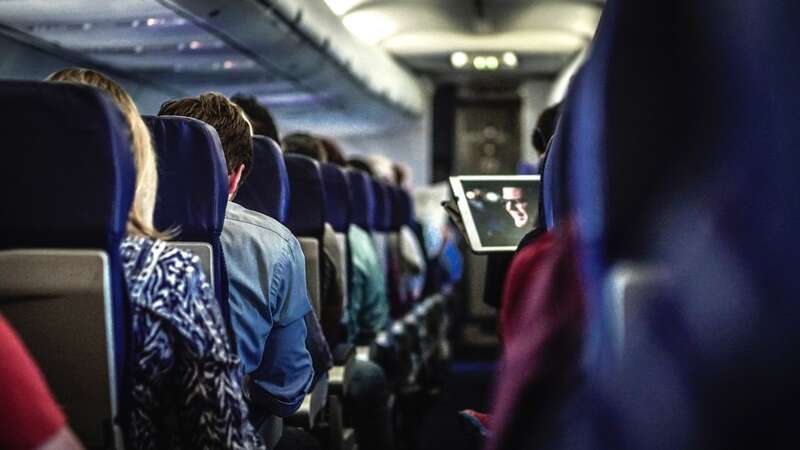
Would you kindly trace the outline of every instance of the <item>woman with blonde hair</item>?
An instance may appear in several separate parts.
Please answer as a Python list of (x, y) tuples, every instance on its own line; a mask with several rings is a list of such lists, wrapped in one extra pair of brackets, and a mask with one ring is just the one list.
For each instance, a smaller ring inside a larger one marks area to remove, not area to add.
[(130, 372), (132, 389), (130, 414), (126, 419), (126, 440), (130, 448), (261, 448), (262, 444), (248, 420), (247, 408), (243, 398), (241, 365), (230, 345), (220, 310), (196, 256), (173, 247), (164, 242), (166, 236), (152, 226), (158, 179), (155, 155), (149, 132), (130, 96), (115, 82), (101, 73), (90, 69), (68, 68), (49, 75), (48, 81), (78, 83), (93, 86), (107, 93), (125, 116), (131, 131), (131, 144), (136, 170), (135, 194), (128, 220), (128, 236), (120, 247), (131, 307), (133, 364)]

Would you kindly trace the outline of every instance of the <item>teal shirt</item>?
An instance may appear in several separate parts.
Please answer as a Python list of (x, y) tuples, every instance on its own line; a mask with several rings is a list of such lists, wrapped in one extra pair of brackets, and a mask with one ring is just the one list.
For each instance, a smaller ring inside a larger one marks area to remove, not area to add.
[(360, 343), (371, 341), (377, 333), (384, 329), (389, 319), (389, 303), (386, 291), (385, 276), (381, 267), (374, 243), (370, 235), (364, 230), (355, 225), (351, 224), (348, 231), (348, 238), (351, 255), (351, 275), (349, 283), (349, 296), (347, 308), (348, 316), (347, 328), (350, 341)]

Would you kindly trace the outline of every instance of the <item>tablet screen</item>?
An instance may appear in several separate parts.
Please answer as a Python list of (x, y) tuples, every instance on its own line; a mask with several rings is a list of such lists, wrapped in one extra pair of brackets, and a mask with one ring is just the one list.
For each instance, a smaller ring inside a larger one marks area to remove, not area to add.
[(514, 251), (524, 235), (532, 230), (537, 221), (539, 194), (539, 176), (460, 176), (450, 178), (451, 186), (459, 208), (470, 245), (475, 252)]

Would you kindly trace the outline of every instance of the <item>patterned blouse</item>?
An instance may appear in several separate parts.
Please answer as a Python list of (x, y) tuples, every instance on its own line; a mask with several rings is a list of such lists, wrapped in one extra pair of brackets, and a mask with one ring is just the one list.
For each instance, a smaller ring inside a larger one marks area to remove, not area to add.
[(132, 369), (132, 399), (128, 445), (136, 449), (177, 448), (218, 448), (243, 449), (264, 448), (248, 419), (248, 411), (243, 397), (241, 364), (236, 353), (231, 351), (219, 307), (201, 269), (197, 257), (159, 241), (138, 237), (128, 237), (121, 245), (122, 260), (132, 308), (133, 326), (133, 349), (136, 363)]

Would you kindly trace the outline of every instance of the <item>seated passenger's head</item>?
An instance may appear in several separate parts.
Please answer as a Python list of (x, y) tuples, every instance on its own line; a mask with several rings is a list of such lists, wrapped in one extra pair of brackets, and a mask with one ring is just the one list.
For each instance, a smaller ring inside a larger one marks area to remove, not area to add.
[(315, 137), (307, 133), (293, 133), (283, 139), (283, 148), (286, 153), (302, 154), (320, 162), (328, 162), (327, 152), (321, 142)]
[(239, 185), (246, 177), (249, 172), (253, 159), (253, 131), (241, 108), (221, 94), (215, 93), (208, 93), (195, 97), (191, 97), (173, 100), (166, 102), (160, 108), (159, 115), (169, 115), (189, 117), (203, 121), (216, 129), (222, 145), (227, 165), (229, 180), (228, 192), (230, 200), (234, 197)]
[(561, 103), (557, 103), (546, 108), (540, 115), (532, 136), (532, 143), (539, 156), (544, 154), (551, 139), (555, 132), (558, 121), (560, 115)]
[(346, 167), (347, 163), (343, 153), (338, 145), (332, 139), (325, 137), (317, 136), (317, 138), (324, 148), (327, 155), (328, 162), (336, 165), (342, 167)]
[(281, 142), (278, 130), (274, 119), (266, 107), (257, 101), (255, 97), (237, 94), (230, 99), (242, 109), (249, 120), (252, 126), (254, 134), (268, 137), (272, 139), (277, 143)]
[(368, 163), (362, 159), (358, 158), (352, 158), (347, 161), (347, 166), (356, 170), (364, 172), (370, 176), (370, 177), (374, 177), (373, 170), (369, 163)]
[(147, 127), (143, 121), (133, 100), (121, 86), (103, 74), (90, 69), (74, 68), (67, 68), (54, 73), (47, 78), (48, 81), (67, 82), (84, 84), (98, 88), (108, 94), (125, 116), (131, 131), (132, 148), (136, 170), (136, 181), (135, 192), (127, 226), (128, 233), (149, 237), (164, 237), (153, 227), (153, 215), (155, 207), (158, 179), (155, 153), (152, 146), (151, 137)]

